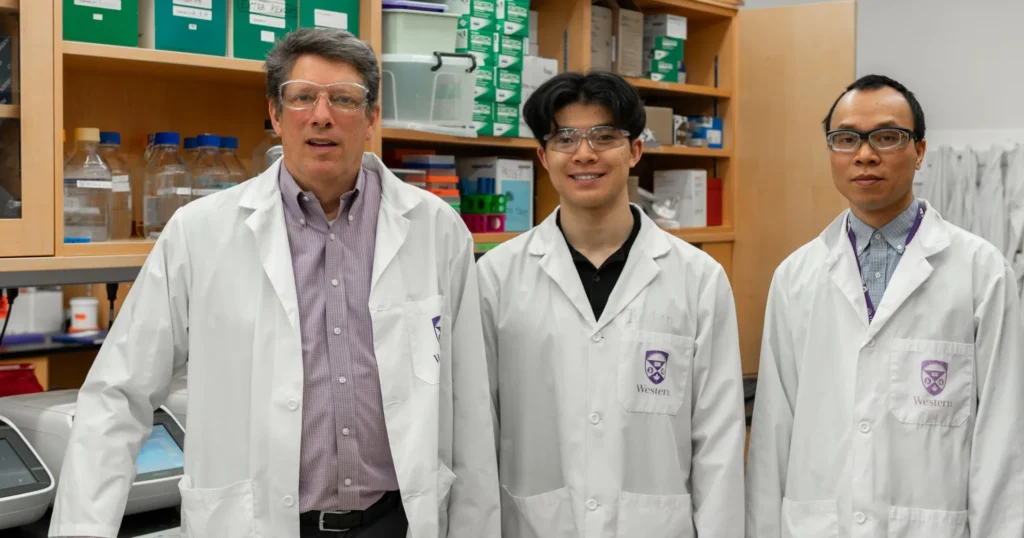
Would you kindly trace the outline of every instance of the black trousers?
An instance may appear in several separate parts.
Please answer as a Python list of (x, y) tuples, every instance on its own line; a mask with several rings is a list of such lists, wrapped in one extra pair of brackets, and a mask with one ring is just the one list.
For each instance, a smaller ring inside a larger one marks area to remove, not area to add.
[(308, 531), (304, 529), (301, 532), (301, 538), (405, 538), (408, 528), (408, 523), (404, 509), (400, 503), (393, 511), (369, 525), (343, 532), (331, 532), (315, 530)]

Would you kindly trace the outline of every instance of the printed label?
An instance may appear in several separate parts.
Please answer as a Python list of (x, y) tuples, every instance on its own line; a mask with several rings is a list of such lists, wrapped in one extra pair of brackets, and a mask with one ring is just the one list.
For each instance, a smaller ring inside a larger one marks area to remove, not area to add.
[(112, 188), (113, 192), (131, 192), (129, 177), (128, 175), (117, 175), (112, 177)]
[(88, 7), (111, 10), (120, 11), (122, 7), (122, 0), (74, 0), (74, 5), (79, 6)]
[(196, 196), (204, 196), (214, 194), (219, 192), (223, 189), (211, 188), (193, 188), (190, 193)]
[(112, 181), (96, 180), (77, 180), (76, 185), (78, 188), (87, 189), (93, 189), (112, 190)]
[(249, 20), (250, 24), (284, 29), (286, 25), (285, 19), (281, 18), (276, 18), (263, 15), (250, 14)]
[(103, 19), (103, 14), (99, 13), (94, 13), (92, 17), (94, 21), (95, 20), (98, 21), (102, 21)]
[(261, 30), (261, 41), (271, 43), (275, 42), (275, 34), (271, 31)]
[(195, 7), (209, 10), (213, 8), (213, 0), (174, 0), (171, 2), (175, 5)]
[(348, 30), (348, 13), (343, 13), (320, 9), (314, 9), (314, 25), (317, 27), (324, 27), (344, 30)]
[(208, 21), (212, 21), (213, 17), (212, 11), (188, 7), (177, 6), (173, 6), (172, 15), (178, 17), (189, 18)]
[(249, 0), (249, 11), (253, 14), (260, 14), (283, 18), (285, 15), (285, 2), (282, 0)]
[(161, 196), (171, 195), (186, 196), (191, 196), (192, 192), (192, 189), (188, 187), (174, 187), (172, 188), (164, 188), (158, 190), (157, 194)]

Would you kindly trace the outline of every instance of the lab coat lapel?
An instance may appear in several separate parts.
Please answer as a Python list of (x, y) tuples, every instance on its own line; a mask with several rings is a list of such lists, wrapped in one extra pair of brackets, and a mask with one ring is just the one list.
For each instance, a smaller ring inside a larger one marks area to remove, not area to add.
[(901, 258), (877, 308), (875, 317), (869, 328), (868, 334), (869, 338), (877, 334), (914, 292), (929, 278), (933, 271), (933, 267), (927, 258), (949, 247), (949, 236), (941, 217), (935, 209), (929, 206), (917, 234), (907, 247)]
[(623, 271), (615, 285), (595, 330), (601, 330), (626, 308), (660, 273), (660, 265), (654, 260), (670, 252), (670, 245), (656, 224), (641, 212), (642, 228), (629, 254)]
[(868, 324), (867, 310), (862, 281), (854, 251), (849, 241), (847, 233), (847, 225), (848, 211), (841, 215), (822, 233), (821, 238), (831, 247), (827, 260), (831, 279), (856, 312), (856, 316), (866, 328)]
[(537, 240), (531, 244), (530, 253), (535, 256), (540, 256), (539, 266), (559, 287), (584, 319), (593, 327), (596, 323), (595, 317), (563, 235), (559, 229), (555, 220), (559, 210), (557, 209), (537, 227)]
[(382, 197), (378, 216), (371, 284), (371, 296), (373, 295), (377, 284), (384, 272), (395, 259), (405, 241), (409, 231), (410, 220), (404, 215), (419, 202), (404, 189), (411, 188), (395, 177), (373, 153), (365, 153), (363, 160), (363, 168), (376, 171), (381, 181)]
[(284, 309), (293, 330), (298, 330), (299, 324), (297, 298), (291, 255), (284, 214), (284, 209), (278, 181), (282, 160), (279, 161), (260, 175), (246, 183), (247, 191), (240, 197), (239, 206), (253, 211), (244, 221), (254, 235), (263, 269)]

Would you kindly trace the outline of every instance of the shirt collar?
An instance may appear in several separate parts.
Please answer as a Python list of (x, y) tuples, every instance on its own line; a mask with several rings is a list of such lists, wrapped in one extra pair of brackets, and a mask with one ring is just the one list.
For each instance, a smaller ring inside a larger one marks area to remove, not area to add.
[[(326, 216), (312, 191), (303, 191), (283, 163), (280, 168), (279, 181), (283, 201), (287, 210), (297, 219), (308, 217), (314, 215), (320, 215), (326, 223)], [(362, 207), (362, 198), (359, 194), (365, 190), (365, 170), (360, 168), (353, 190), (345, 193), (341, 196), (341, 208), (339, 215), (345, 212), (346, 207), (350, 215), (355, 213)]]
[[(880, 236), (896, 250), (901, 251), (904, 247), (916, 219), (920, 206), (919, 201), (915, 198), (907, 209), (902, 212), (894, 219), (877, 230)], [(858, 255), (863, 253), (869, 245), (869, 241), (876, 230), (855, 216), (851, 210), (849, 214), (850, 225), (856, 239)]]
[[(603, 266), (611, 262), (625, 262), (631, 249), (637, 238), (641, 229), (641, 220), (638, 209), (634, 206), (630, 204), (630, 208), (634, 221), (633, 228), (630, 235), (617, 251), (612, 254), (602, 265)], [(556, 224), (562, 233), (570, 252), (573, 261), (578, 263), (585, 262), (592, 265), (590, 261), (581, 253), (572, 246), (564, 236), (564, 231), (561, 230), (560, 213), (556, 213)]]

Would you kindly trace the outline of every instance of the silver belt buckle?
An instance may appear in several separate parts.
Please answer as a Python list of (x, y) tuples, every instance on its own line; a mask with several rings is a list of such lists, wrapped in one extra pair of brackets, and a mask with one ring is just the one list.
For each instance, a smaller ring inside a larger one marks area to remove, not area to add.
[(351, 530), (347, 528), (343, 529), (325, 528), (324, 517), (327, 513), (334, 514), (345, 514), (349, 511), (341, 511), (339, 512), (321, 512), (319, 518), (319, 530), (329, 532), (345, 532)]

